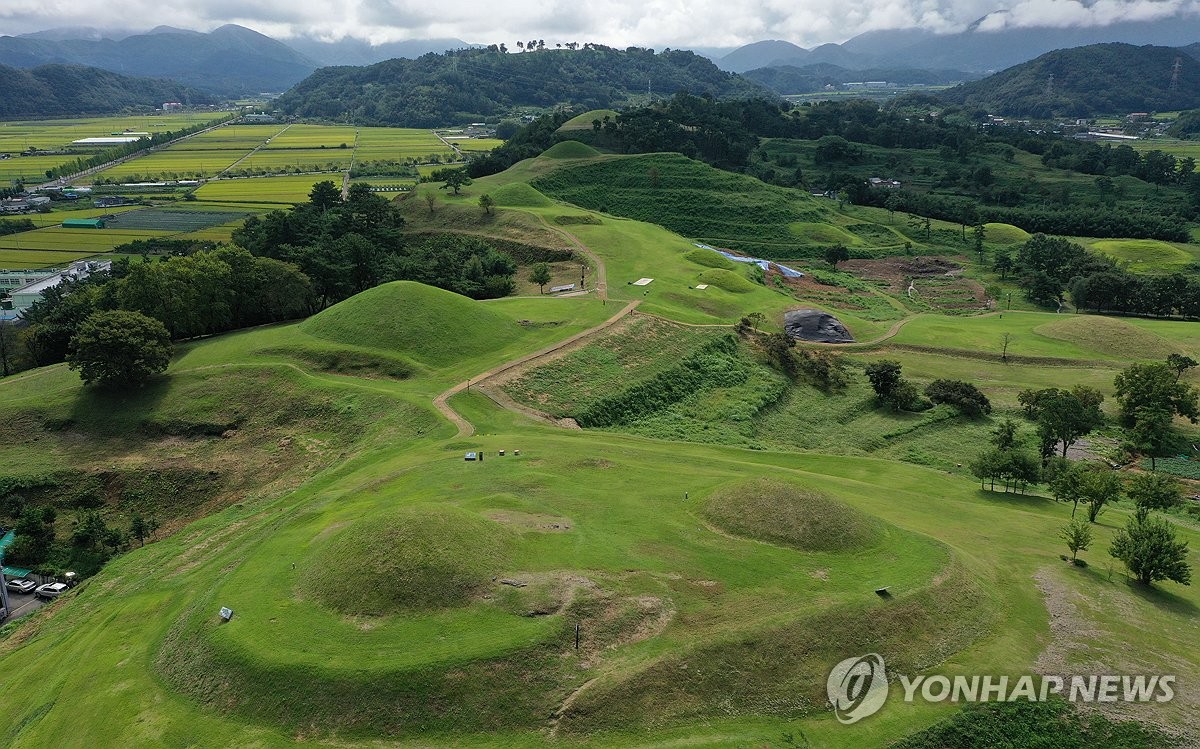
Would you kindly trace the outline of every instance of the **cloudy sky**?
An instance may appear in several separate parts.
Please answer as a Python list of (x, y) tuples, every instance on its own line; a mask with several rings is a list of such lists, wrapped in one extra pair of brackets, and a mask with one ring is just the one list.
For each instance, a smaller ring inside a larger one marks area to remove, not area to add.
[(767, 38), (785, 39), (805, 46), (841, 41), (868, 30), (921, 27), (941, 32), (956, 31), (988, 14), (985, 27), (1044, 25), (1060, 26), (1105, 25), (1120, 20), (1153, 20), (1179, 13), (1200, 13), (1200, 0), (586, 0), (453, 0), (449, 3), (417, 0), (0, 0), (0, 34), (15, 34), (62, 26), (145, 29), (161, 24), (206, 31), (228, 22), (240, 24), (273, 36), (317, 35), (327, 39), (351, 35), (378, 42), (416, 38), (455, 37), (478, 44), (540, 37), (548, 42), (595, 41), (618, 46), (732, 46)]

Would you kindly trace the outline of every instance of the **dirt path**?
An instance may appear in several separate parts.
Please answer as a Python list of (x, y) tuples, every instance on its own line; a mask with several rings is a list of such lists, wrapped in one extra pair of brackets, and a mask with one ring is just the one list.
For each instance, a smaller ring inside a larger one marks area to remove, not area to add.
[(640, 299), (631, 302), (618, 312), (601, 324), (578, 333), (540, 350), (505, 363), (454, 386), (434, 398), (434, 405), (440, 413), (457, 426), (459, 438), (474, 435), (474, 426), (449, 406), (448, 400), (455, 395), (469, 388), (472, 383), (481, 382), (514, 368), (552, 354), (561, 349), (611, 326), (633, 311), (640, 303)]
[(606, 265), (602, 259), (582, 242), (577, 236), (567, 230), (551, 225), (542, 214), (536, 214), (538, 219), (546, 228), (563, 236), (578, 250), (595, 263), (597, 274), (597, 292), (600, 299), (607, 299), (607, 276)]

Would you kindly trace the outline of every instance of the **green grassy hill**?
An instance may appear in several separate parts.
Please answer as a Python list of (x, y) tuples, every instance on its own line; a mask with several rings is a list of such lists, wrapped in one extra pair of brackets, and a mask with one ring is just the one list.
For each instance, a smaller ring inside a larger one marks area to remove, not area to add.
[(599, 120), (603, 121), (606, 117), (614, 120), (618, 114), (616, 111), (609, 109), (596, 109), (578, 115), (568, 120), (558, 128), (559, 132), (577, 130), (592, 130), (594, 120)]
[(331, 307), (301, 324), (300, 330), (312, 336), (340, 343), (389, 351), (435, 367), (498, 348), (519, 338), (522, 329), (515, 321), (474, 300), (443, 290), (413, 282), (393, 282), (369, 290)]

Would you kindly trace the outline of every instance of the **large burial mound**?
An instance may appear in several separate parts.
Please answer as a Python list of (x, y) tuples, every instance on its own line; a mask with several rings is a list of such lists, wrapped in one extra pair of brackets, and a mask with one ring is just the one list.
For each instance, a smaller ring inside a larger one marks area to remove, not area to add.
[(857, 551), (877, 545), (883, 538), (883, 524), (874, 518), (820, 493), (770, 479), (756, 479), (729, 486), (714, 493), (704, 506), (704, 515), (708, 521), (729, 533), (810, 552), (834, 552)]
[(414, 282), (400, 281), (382, 285), (356, 295), (325, 310), (301, 324), (299, 329), (310, 335), (339, 343), (399, 353), (430, 366), (440, 366), (471, 356), (497, 349), (519, 337), (521, 329), (515, 321), (481, 303), (455, 293)]
[(339, 530), (329, 541), (320, 544), (308, 560), (309, 569), (301, 586), (301, 596), (348, 614), (379, 616), (405, 611), (465, 605), (505, 569), (505, 541), (512, 533), (504, 526), (459, 509), (444, 507), (407, 508), (384, 518), (370, 517)]
[(803, 341), (827, 343), (854, 343), (854, 338), (838, 318), (828, 313), (813, 309), (791, 310), (785, 314), (784, 329), (789, 336)]

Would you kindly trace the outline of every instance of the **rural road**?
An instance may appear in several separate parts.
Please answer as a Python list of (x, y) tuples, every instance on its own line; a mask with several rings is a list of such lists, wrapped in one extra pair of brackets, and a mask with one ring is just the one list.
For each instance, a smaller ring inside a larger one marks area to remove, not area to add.
[(449, 406), (448, 400), (455, 395), (467, 389), (470, 384), (480, 382), (514, 368), (551, 354), (569, 345), (594, 334), (611, 326), (629, 314), (640, 304), (641, 300), (634, 300), (603, 323), (575, 334), (540, 350), (507, 362), (456, 385), (437, 396), (433, 402), (438, 411), (457, 426), (457, 437), (467, 437), (474, 434), (474, 426), (466, 419)]

